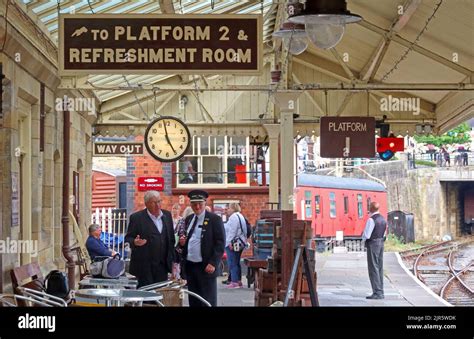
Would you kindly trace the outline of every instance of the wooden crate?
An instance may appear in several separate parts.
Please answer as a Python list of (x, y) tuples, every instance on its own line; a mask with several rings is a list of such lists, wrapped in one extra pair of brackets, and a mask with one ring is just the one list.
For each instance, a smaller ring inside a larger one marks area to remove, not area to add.
[(268, 269), (264, 269), (260, 268), (257, 273), (257, 277), (255, 283), (255, 288), (258, 289), (263, 292), (272, 292), (276, 293), (276, 290), (280, 284), (280, 280), (281, 280), (280, 274), (276, 274), (273, 272), (269, 272)]
[(254, 305), (258, 307), (266, 307), (270, 305), (275, 301), (273, 293), (263, 292), (256, 290), (255, 293), (254, 302), (255, 300)]

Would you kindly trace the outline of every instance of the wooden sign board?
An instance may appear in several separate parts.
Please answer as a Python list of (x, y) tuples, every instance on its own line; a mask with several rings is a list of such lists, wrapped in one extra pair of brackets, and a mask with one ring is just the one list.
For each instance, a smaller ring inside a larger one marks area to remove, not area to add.
[(322, 117), (320, 121), (320, 156), (326, 158), (371, 158), (375, 156), (375, 118), (371, 117)]
[(263, 64), (262, 15), (208, 15), (104, 14), (60, 14), (59, 32), (60, 74), (65, 75), (109, 73), (134, 74), (150, 73), (161, 74), (193, 74), (226, 73), (251, 74), (256, 75), (261, 73)]
[(129, 142), (94, 142), (94, 156), (120, 156), (139, 155), (143, 155), (143, 143)]

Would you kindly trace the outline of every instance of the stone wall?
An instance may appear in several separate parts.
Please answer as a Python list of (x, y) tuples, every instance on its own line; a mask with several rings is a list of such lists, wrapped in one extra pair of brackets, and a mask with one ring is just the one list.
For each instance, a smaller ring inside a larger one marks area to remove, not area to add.
[[(0, 36), (4, 37), (4, 44), (0, 59), (5, 78), (3, 82), (2, 113), (0, 117), (0, 240), (28, 241), (33, 247), (31, 252), (13, 251), (8, 247), (6, 253), (0, 253), (0, 292), (11, 290), (10, 269), (33, 262), (38, 262), (44, 274), (48, 273), (51, 269), (64, 268), (65, 261), (62, 254), (62, 227), (61, 220), (63, 172), (63, 113), (56, 110), (56, 101), (64, 95), (71, 97), (81, 97), (91, 95), (91, 91), (70, 91), (58, 92), (57, 88), (60, 82), (54, 45), (46, 36), (42, 36), (40, 43), (33, 45), (32, 41), (37, 41), (39, 36), (35, 28), (18, 7), (9, 5), (8, 17), (11, 25), (0, 25)], [(72, 111), (70, 130), (70, 195), (72, 195), (72, 171), (80, 172), (79, 203), (81, 207), (79, 221), (82, 228), (90, 222), (91, 176), (92, 157), (91, 126), (96, 117)], [(40, 150), (41, 100), (41, 88), (44, 84), (44, 149)], [(0, 0), (0, 21), (4, 22), (6, 4), (5, 0)], [(72, 221), (70, 221), (70, 245), (77, 244), (78, 240), (73, 232)]]

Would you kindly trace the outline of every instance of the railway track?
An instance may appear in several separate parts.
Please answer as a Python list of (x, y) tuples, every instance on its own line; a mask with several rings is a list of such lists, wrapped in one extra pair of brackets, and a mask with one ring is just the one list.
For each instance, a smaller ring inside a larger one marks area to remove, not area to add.
[(447, 241), (402, 252), (400, 254), (404, 263), (412, 272), (415, 276), (432, 290), (453, 305), (458, 306), (474, 306), (474, 237), (469, 237), (454, 241)]

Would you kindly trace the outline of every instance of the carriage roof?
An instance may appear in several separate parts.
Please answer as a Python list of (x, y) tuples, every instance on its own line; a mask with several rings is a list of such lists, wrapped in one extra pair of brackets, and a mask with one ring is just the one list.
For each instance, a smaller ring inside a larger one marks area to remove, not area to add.
[(346, 189), (351, 190), (357, 190), (370, 191), (385, 192), (386, 188), (381, 184), (377, 182), (370, 180), (366, 179), (350, 178), (330, 176), (325, 175), (305, 174), (299, 174), (298, 177), (298, 186), (326, 188)]

